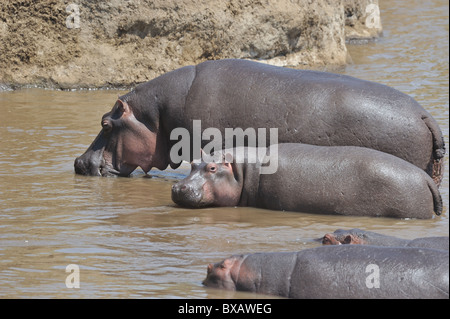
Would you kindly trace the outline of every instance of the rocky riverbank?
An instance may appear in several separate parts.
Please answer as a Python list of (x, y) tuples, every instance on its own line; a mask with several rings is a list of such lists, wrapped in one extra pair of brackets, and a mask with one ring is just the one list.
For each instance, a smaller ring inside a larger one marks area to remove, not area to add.
[(130, 87), (153, 78), (163, 73), (185, 65), (195, 64), (208, 59), (239, 58), (259, 60), (278, 65), (305, 68), (331, 68), (345, 65), (349, 60), (345, 41), (376, 38), (382, 33), (377, 0), (280, 0), (268, 1), (232, 0), (224, 1), (130, 0), (126, 1), (52, 0), (33, 1), (29, 0), (5, 0), (0, 3), (0, 89), (34, 86), (64, 89), (116, 87)]

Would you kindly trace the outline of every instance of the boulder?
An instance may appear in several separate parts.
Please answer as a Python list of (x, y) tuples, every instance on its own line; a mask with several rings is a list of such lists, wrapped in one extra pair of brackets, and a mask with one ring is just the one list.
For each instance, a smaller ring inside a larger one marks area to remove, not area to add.
[(346, 41), (350, 43), (364, 43), (375, 40), (382, 35), (382, 25), (378, 0), (343, 0), (345, 16), (345, 33)]
[[(0, 66), (0, 84), (5, 87), (37, 86), (64, 89), (118, 87), (129, 88), (169, 71), (185, 65), (195, 64), (210, 59), (238, 58), (258, 60), (277, 65), (307, 68), (331, 68), (345, 65), (348, 58), (345, 40), (345, 21), (344, 8), (351, 7), (350, 0), (289, 0), (257, 1), (246, 0), (212, 1), (191, 0), (187, 1), (165, 0), (94, 1), (84, 0), (40, 0), (3, 0), (0, 4)], [(355, 15), (359, 18), (364, 9), (354, 9)], [(354, 0), (353, 2), (367, 2), (370, 0)]]

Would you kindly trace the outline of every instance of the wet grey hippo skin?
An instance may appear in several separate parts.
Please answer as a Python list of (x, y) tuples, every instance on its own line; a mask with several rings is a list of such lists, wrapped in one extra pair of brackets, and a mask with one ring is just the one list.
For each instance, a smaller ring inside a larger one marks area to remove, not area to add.
[(447, 236), (428, 237), (418, 238), (411, 240), (381, 234), (374, 232), (357, 229), (339, 229), (331, 233), (326, 234), (320, 239), (323, 245), (331, 245), (354, 244), (367, 245), (399, 247), (417, 247), (446, 250), (449, 251), (449, 237)]
[[(279, 143), (298, 142), (317, 145), (354, 145), (377, 149), (400, 157), (427, 171), (439, 185), (443, 173), (441, 169), (445, 148), (442, 132), (433, 117), (411, 97), (387, 86), (343, 75), (314, 71), (283, 68), (250, 61), (232, 60), (206, 61), (196, 66), (187, 66), (162, 75), (146, 83), (139, 85), (132, 91), (120, 97), (111, 110), (102, 117), (102, 130), (85, 153), (75, 160), (74, 167), (77, 174), (110, 176), (115, 175), (126, 176), (139, 166), (146, 172), (153, 167), (164, 170), (169, 164), (174, 168), (181, 164), (171, 162), (169, 154), (171, 148), (177, 141), (169, 139), (174, 128), (187, 128), (192, 136), (193, 120), (201, 120), (202, 128), (217, 128), (224, 134), (224, 128), (278, 128)], [(202, 147), (210, 141), (203, 141)]]
[[(262, 293), (292, 298), (426, 298), (434, 299), (439, 298), (449, 298), (449, 251), (411, 247), (383, 247), (363, 245), (343, 245), (339, 246), (325, 246), (293, 252), (258, 253), (246, 255), (234, 255), (218, 263), (208, 265), (207, 276), (203, 283), (207, 287)], [(378, 274), (379, 284), (374, 279)]]
[[(190, 175), (172, 186), (172, 200), (180, 206), (197, 208), (211, 206), (248, 206), (278, 210), (293, 211), (310, 213), (393, 217), (402, 218), (431, 218), (434, 211), (438, 216), (442, 210), (442, 200), (436, 185), (426, 173), (410, 163), (389, 154), (361, 147), (328, 147), (294, 143), (290, 144), (278, 144), (278, 170), (273, 174), (260, 174), (259, 164), (238, 161), (231, 163), (226, 161), (207, 163), (193, 164)], [(267, 159), (274, 160), (274, 145), (269, 148)], [(221, 153), (229, 156), (240, 153), (235, 148)]]

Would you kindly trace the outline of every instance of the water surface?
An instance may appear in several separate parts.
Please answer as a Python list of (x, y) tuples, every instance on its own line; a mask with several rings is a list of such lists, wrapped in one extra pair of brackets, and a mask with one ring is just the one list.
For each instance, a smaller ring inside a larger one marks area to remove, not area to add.
[[(189, 172), (186, 167), (177, 170), (153, 171), (147, 176), (137, 170), (131, 178), (105, 178), (78, 176), (73, 173), (73, 160), (85, 151), (99, 131), (101, 116), (111, 108), (118, 95), (125, 92), (113, 90), (66, 92), (38, 89), (27, 89), (0, 94), (0, 297), (12, 298), (248, 298), (256, 295), (207, 289), (200, 285), (206, 274), (206, 266), (232, 254), (266, 251), (292, 251), (319, 246), (313, 239), (339, 228), (360, 228), (406, 238), (449, 235), (448, 201), (448, 168), (441, 189), (445, 207), (443, 215), (430, 220), (408, 220), (381, 218), (326, 216), (272, 211), (250, 208), (215, 208), (196, 210), (177, 208), (170, 199), (171, 184)], [(379, 41), (362, 45), (348, 45), (354, 63), (345, 68), (342, 73), (389, 85), (412, 96), (437, 119), (448, 143), (449, 108), (448, 85), (448, 1), (402, 1), (380, 1), (384, 35)], [(80, 289), (66, 289), (66, 267), (69, 263), (80, 266)]]

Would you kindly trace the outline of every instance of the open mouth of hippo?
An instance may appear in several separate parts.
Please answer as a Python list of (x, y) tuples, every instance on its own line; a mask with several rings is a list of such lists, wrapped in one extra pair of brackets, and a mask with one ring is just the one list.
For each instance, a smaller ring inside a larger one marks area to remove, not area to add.
[(111, 167), (105, 166), (99, 168), (99, 175), (103, 176), (104, 177), (113, 177), (115, 176), (126, 177), (130, 176), (134, 169), (130, 170), (122, 171), (118, 171), (118, 170)]
[(74, 163), (75, 173), (77, 174), (84, 175), (108, 177), (120, 176), (121, 177), (127, 177), (140, 166), (144, 172), (147, 172), (152, 168), (148, 165), (138, 165), (129, 163), (115, 159), (115, 156), (108, 152), (100, 149), (81, 156), (77, 158)]
[(121, 172), (114, 168), (103, 159), (102, 161), (102, 165), (98, 168), (98, 175), (100, 175), (104, 177), (119, 176), (123, 176), (121, 173)]
[(102, 157), (101, 164), (99, 168), (100, 175), (104, 177), (117, 176), (125, 177), (130, 175), (138, 166), (133, 165), (129, 165), (125, 163), (118, 163), (113, 156), (109, 152), (103, 151)]
[(84, 175), (97, 176), (110, 177), (119, 176), (124, 177), (128, 176), (135, 170), (137, 166), (132, 165), (128, 165), (124, 163), (120, 165), (115, 163), (110, 153), (104, 151), (101, 147), (100, 149), (92, 150), (86, 154), (76, 158), (74, 165), (75, 171), (77, 174)]

